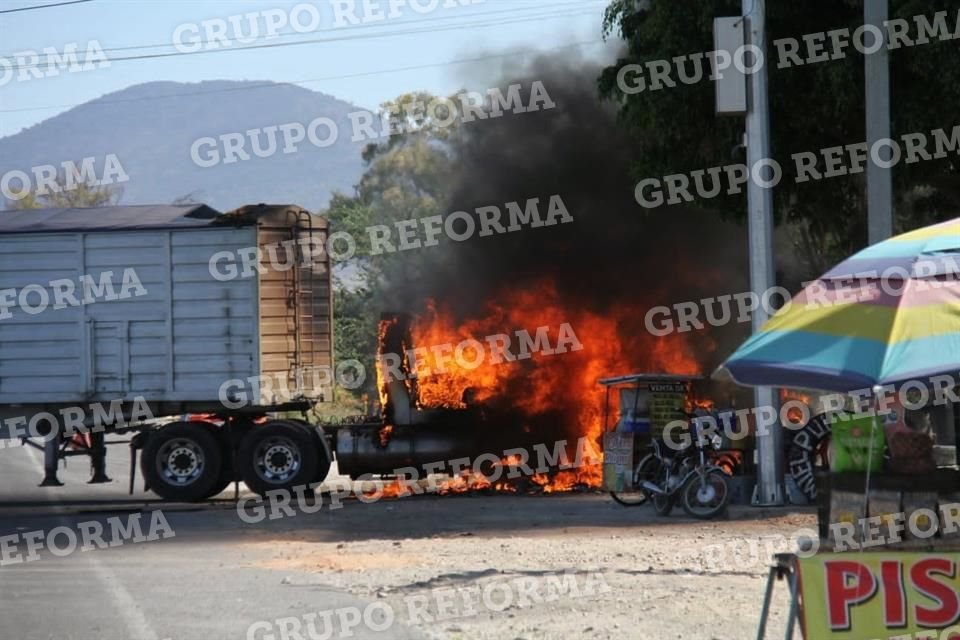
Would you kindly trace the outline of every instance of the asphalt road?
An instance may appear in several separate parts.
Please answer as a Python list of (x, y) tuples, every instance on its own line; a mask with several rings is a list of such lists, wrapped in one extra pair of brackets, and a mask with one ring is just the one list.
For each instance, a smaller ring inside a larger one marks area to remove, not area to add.
[[(88, 470), (83, 459), (70, 460), (70, 467), (59, 475), (67, 486), (58, 488), (39, 488), (43, 460), (39, 451), (17, 448), (0, 449), (0, 537), (40, 530), (45, 535), (60, 526), (79, 532), (80, 523), (99, 522), (104, 528), (105, 543), (110, 544), (110, 517), (118, 517), (127, 525), (133, 517), (148, 537), (153, 509), (161, 508), (173, 536), (159, 520), (155, 528), (156, 540), (74, 552), (61, 557), (42, 547), (37, 560), (13, 562), (26, 556), (23, 542), (18, 556), (9, 555), (0, 570), (0, 638), (15, 640), (244, 640), (253, 623), (352, 606), (364, 607), (366, 602), (320, 581), (289, 583), (287, 571), (257, 567), (258, 556), (268, 556), (264, 543), (283, 545), (294, 527), (310, 529), (337, 514), (319, 515), (309, 523), (301, 516), (294, 525), (267, 521), (260, 526), (240, 522), (233, 501), (223, 500), (201, 505), (162, 504), (141, 491), (131, 497), (126, 494), (127, 463), (121, 456), (108, 457), (109, 473), (116, 481), (105, 485), (87, 485)], [(389, 630), (377, 634), (361, 627), (354, 629), (354, 638), (423, 638), (419, 633), (395, 623)], [(62, 533), (54, 541), (57, 552), (70, 550), (68, 534)], [(261, 629), (253, 637), (268, 638)], [(78, 548), (82, 537), (77, 533)]]
[[(812, 513), (784, 516), (791, 511), (731, 507), (730, 520), (695, 522), (678, 513), (667, 519), (655, 517), (652, 509), (625, 509), (600, 493), (530, 496), (419, 496), (368, 503), (349, 498), (333, 511), (323, 495), (324, 507), (309, 513), (294, 503), (294, 513), (273, 519), (256, 517), (249, 504), (241, 516), (231, 490), (204, 504), (166, 504), (141, 491), (127, 496), (128, 461), (124, 447), (111, 447), (107, 460), (111, 484), (88, 485), (86, 459), (74, 458), (60, 475), (66, 487), (40, 488), (42, 453), (19, 447), (0, 449), (0, 640), (251, 640), (476, 638), (481, 640), (563, 638), (742, 638), (752, 634), (766, 574), (765, 561), (721, 575), (697, 573), (671, 559), (679, 549), (792, 530), (814, 521)], [(406, 595), (432, 594), (437, 587), (474, 585), (521, 576), (542, 580), (545, 572), (582, 572), (600, 569), (615, 588), (613, 596), (517, 608), (429, 624), (401, 614), (382, 632), (377, 625), (355, 625), (348, 637), (334, 619), (334, 634), (324, 635), (323, 615), (347, 609), (361, 611), (385, 602), (402, 614)], [(70, 534), (80, 543), (100, 526), (105, 547), (69, 552)], [(724, 610), (714, 613), (691, 603), (691, 593), (721, 598)], [(32, 561), (24, 561), (30, 532), (43, 542)], [(317, 613), (320, 631), (312, 637), (306, 624)], [(141, 526), (140, 542), (130, 541), (133, 521)], [(126, 529), (114, 540), (111, 536), (119, 522)], [(728, 600), (731, 593), (739, 594), (739, 610)], [(16, 549), (4, 544), (5, 536), (15, 536)], [(726, 630), (710, 624), (726, 620)]]

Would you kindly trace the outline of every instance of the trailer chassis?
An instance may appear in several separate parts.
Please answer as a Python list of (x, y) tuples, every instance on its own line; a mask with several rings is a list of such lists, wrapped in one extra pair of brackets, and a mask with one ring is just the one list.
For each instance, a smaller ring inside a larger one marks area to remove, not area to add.
[[(134, 491), (138, 456), (145, 488), (168, 500), (183, 501), (203, 500), (218, 494), (230, 484), (242, 480), (253, 490), (262, 494), (270, 490), (322, 482), (333, 460), (331, 443), (324, 429), (307, 421), (307, 413), (315, 404), (307, 399), (283, 403), (226, 410), (220, 405), (157, 406), (158, 412), (166, 417), (130, 424), (128, 406), (121, 412), (118, 420), (72, 432), (43, 433), (42, 442), (36, 442), (30, 437), (21, 437), (22, 444), (44, 451), (44, 476), (39, 486), (52, 487), (64, 485), (58, 476), (60, 461), (75, 456), (88, 456), (91, 467), (90, 484), (112, 482), (106, 471), (106, 452), (109, 445), (128, 444), (130, 452), (129, 493)], [(120, 436), (134, 434), (130, 439), (108, 439), (107, 435)], [(302, 418), (279, 417), (300, 412)], [(175, 413), (169, 409), (184, 409)]]

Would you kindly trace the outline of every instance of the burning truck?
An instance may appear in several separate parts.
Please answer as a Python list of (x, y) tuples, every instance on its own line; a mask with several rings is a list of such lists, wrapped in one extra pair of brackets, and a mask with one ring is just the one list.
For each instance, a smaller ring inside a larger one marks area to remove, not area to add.
[[(107, 482), (106, 447), (113, 444), (129, 444), (132, 492), (137, 459), (145, 487), (167, 500), (192, 501), (213, 497), (239, 479), (257, 493), (322, 482), (335, 459), (341, 472), (350, 476), (395, 475), (397, 469), (428, 470), (430, 463), (567, 440), (573, 458), (578, 436), (587, 435), (593, 463), (574, 470), (556, 470), (530, 479), (547, 490), (599, 484), (598, 435), (571, 425), (560, 386), (543, 378), (547, 369), (525, 362), (452, 368), (444, 375), (417, 378), (416, 364), (405, 357), (380, 373), (381, 416), (346, 425), (310, 424), (307, 411), (332, 399), (331, 376), (303, 376), (303, 371), (333, 370), (333, 331), (329, 256), (314, 249), (327, 245), (328, 222), (295, 205), (249, 206), (223, 214), (203, 205), (177, 206), (129, 206), (8, 212), (0, 225), (0, 264), (4, 274), (5, 302), (0, 328), (0, 352), (19, 363), (0, 370), (0, 444), (15, 440), (44, 451), (44, 486), (59, 486), (59, 463), (72, 455), (90, 458), (92, 483)], [(394, 313), (381, 322), (381, 361), (414, 351), (410, 318)], [(433, 323), (418, 338), (419, 345), (445, 342), (429, 332), (444, 329)], [(538, 343), (538, 357), (556, 354), (563, 336), (553, 347)], [(106, 274), (122, 273), (121, 291)], [(250, 386), (239, 389), (227, 383), (246, 380)], [(508, 455), (501, 465), (524, 464)], [(106, 440), (108, 434), (129, 438)]]
[[(603, 395), (595, 382), (612, 371), (641, 370), (693, 375), (702, 369), (688, 335), (654, 336), (636, 329), (638, 304), (620, 304), (604, 308), (572, 303), (548, 276), (531, 286), (506, 290), (463, 318), (434, 301), (416, 319), (400, 313), (385, 314), (380, 325), (378, 383), (380, 414), (344, 424), (311, 423), (308, 410), (323, 416), (323, 404), (333, 399), (333, 376), (304, 376), (304, 372), (334, 370), (331, 274), (327, 246), (328, 221), (294, 205), (253, 205), (223, 214), (203, 205), (57, 209), (7, 213), (0, 225), (0, 263), (12, 300), (0, 322), (0, 352), (18, 361), (0, 372), (0, 443), (17, 439), (44, 452), (44, 485), (57, 486), (59, 462), (72, 455), (89, 457), (92, 483), (107, 482), (106, 446), (129, 445), (132, 491), (137, 465), (146, 488), (171, 501), (203, 501), (240, 479), (256, 493), (322, 482), (335, 460), (341, 473), (354, 477), (428, 472), (431, 464), (468, 457), (506, 468), (523, 467), (522, 455), (508, 452), (536, 448), (583, 462), (571, 469), (560, 463), (526, 474), (525, 486), (548, 492), (600, 486)], [(485, 473), (452, 479), (449, 487), (486, 488)], [(119, 293), (103, 274), (124, 273)], [(80, 282), (80, 297), (65, 288), (67, 282)], [(40, 314), (36, 308), (45, 299), (52, 304)], [(519, 490), (515, 482), (493, 488)], [(129, 438), (106, 440), (106, 433)]]

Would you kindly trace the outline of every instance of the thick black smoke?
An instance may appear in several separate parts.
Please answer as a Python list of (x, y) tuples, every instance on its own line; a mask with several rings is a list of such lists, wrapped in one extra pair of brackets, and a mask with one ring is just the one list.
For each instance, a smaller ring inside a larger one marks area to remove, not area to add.
[[(746, 227), (721, 221), (717, 214), (673, 206), (655, 210), (643, 209), (634, 198), (635, 177), (631, 177), (631, 161), (644, 151), (617, 118), (615, 105), (600, 100), (597, 88), (598, 66), (575, 61), (542, 58), (523, 69), (508, 71), (487, 86), (500, 86), (505, 96), (509, 85), (520, 83), (525, 101), (534, 82), (540, 80), (556, 107), (531, 113), (513, 113), (461, 125), (466, 137), (458, 152), (459, 161), (453, 195), (442, 211), (474, 211), (479, 207), (540, 199), (542, 217), (552, 194), (560, 194), (574, 222), (481, 237), (477, 234), (461, 244), (442, 238), (445, 248), (436, 252), (436, 267), (428, 280), (405, 283), (393, 292), (396, 301), (438, 300), (463, 320), (482, 314), (487, 303), (518, 287), (534, 290), (547, 278), (554, 283), (564, 304), (602, 314), (613, 306), (631, 304), (636, 308), (635, 321), (622, 328), (622, 333), (648, 336), (643, 317), (650, 307), (747, 291)], [(723, 329), (691, 332), (692, 340), (708, 338), (718, 344), (702, 353), (705, 374), (749, 333), (749, 325), (734, 323)]]

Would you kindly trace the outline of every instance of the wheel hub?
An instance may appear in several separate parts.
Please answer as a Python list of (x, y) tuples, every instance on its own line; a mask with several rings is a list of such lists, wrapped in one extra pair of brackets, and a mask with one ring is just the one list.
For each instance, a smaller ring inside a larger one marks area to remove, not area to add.
[(261, 443), (255, 454), (256, 473), (264, 480), (273, 484), (279, 484), (284, 482), (291, 476), (297, 473), (301, 466), (301, 457), (299, 448), (292, 442), (286, 438), (270, 438)]
[(717, 494), (716, 490), (710, 483), (699, 488), (697, 492), (697, 500), (702, 503), (709, 503), (715, 499)]
[(202, 474), (205, 461), (203, 453), (200, 447), (197, 443), (187, 440), (177, 440), (166, 443), (161, 449), (157, 458), (160, 475), (172, 483), (179, 484), (186, 484), (193, 481)]
[(193, 453), (186, 449), (179, 449), (171, 454), (171, 459), (169, 464), (173, 473), (180, 475), (187, 475), (196, 468), (198, 462), (196, 457)]
[(290, 471), (294, 463), (294, 456), (290, 450), (283, 446), (273, 446), (265, 453), (265, 468), (273, 474), (283, 474)]

